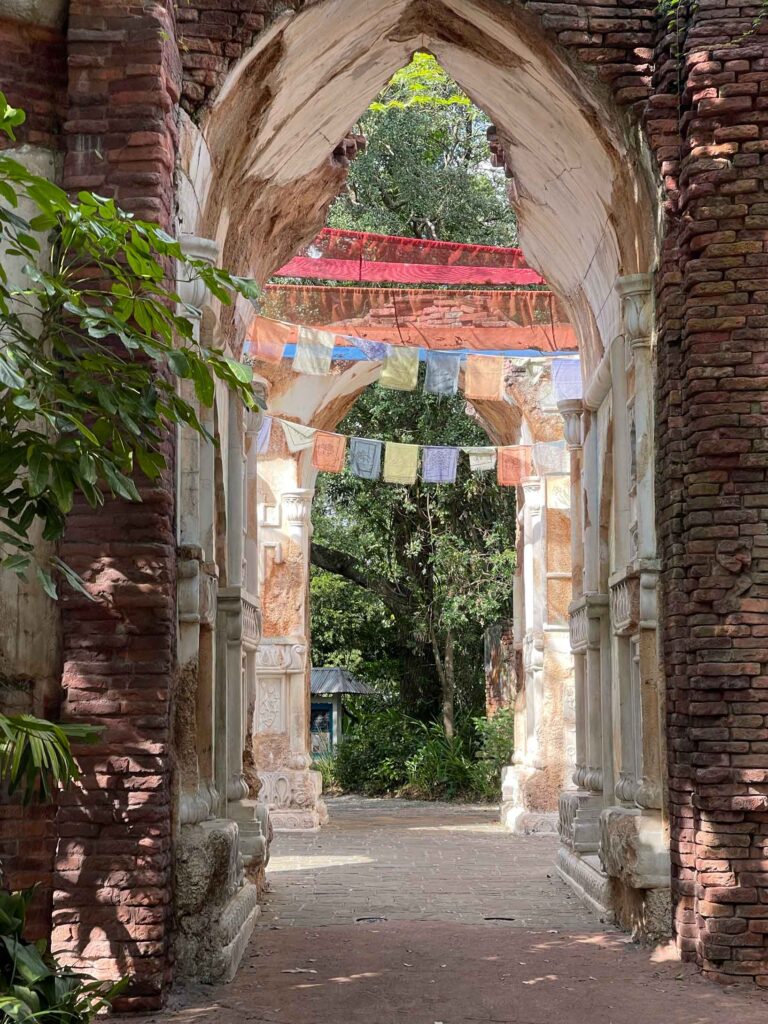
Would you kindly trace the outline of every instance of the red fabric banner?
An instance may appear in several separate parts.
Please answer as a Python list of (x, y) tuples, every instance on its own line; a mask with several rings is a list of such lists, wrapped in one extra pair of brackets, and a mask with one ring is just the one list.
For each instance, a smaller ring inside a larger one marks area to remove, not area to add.
[(296, 255), (337, 260), (362, 260), (370, 262), (415, 263), (443, 266), (474, 266), (494, 268), (528, 268), (525, 258), (520, 248), (469, 244), (449, 241), (412, 238), (341, 229), (324, 228), (314, 240)]
[(529, 268), (488, 267), (459, 265), (443, 266), (432, 264), (373, 262), (362, 260), (341, 260), (300, 256), (294, 258), (278, 270), (274, 276), (340, 281), (383, 282), (414, 284), (490, 285), (536, 285), (545, 283), (543, 278), (535, 271)]
[(577, 339), (558, 300), (547, 290), (448, 290), (313, 286), (309, 285), (268, 285), (262, 310), (265, 316), (294, 323), (302, 323), (343, 334), (405, 346), (449, 350), (457, 348), (506, 351), (533, 349), (544, 351), (576, 350)]

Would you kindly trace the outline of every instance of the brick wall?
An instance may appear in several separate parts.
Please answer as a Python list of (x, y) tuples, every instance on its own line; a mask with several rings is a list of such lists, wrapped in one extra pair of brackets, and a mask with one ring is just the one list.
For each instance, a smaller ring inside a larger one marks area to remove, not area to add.
[[(659, 521), (664, 569), (664, 653), (668, 698), (669, 791), (678, 942), (687, 958), (697, 958), (711, 976), (724, 980), (750, 976), (768, 986), (768, 702), (766, 552), (768, 548), (768, 389), (768, 194), (768, 37), (762, 32), (739, 42), (757, 12), (754, 6), (710, 2), (696, 13), (685, 41), (680, 112), (681, 138), (671, 145), (677, 110), (667, 102), (667, 140), (659, 153), (679, 216), (667, 240), (657, 292), (660, 312), (658, 436)], [(672, 71), (667, 65), (656, 87), (668, 86)], [(662, 92), (654, 107), (660, 111), (667, 100)]]
[[(22, 107), (27, 113), (27, 122), (16, 131), (18, 143), (26, 143), (56, 149), (62, 146), (61, 126), (66, 108), (66, 50), (64, 35), (57, 30), (0, 19), (0, 87), (12, 105)], [(15, 145), (3, 135), (0, 139), (0, 149)]]
[[(130, 993), (120, 1001), (123, 1008), (155, 1007), (170, 976), (169, 943), (171, 897), (170, 702), (175, 659), (175, 543), (172, 471), (156, 485), (140, 485), (142, 504), (111, 501), (100, 513), (79, 502), (70, 517), (61, 555), (84, 576), (100, 603), (70, 594), (63, 605), (64, 716), (98, 722), (105, 727), (100, 745), (79, 752), (84, 775), (80, 785), (62, 796), (59, 817), (60, 840), (56, 868), (53, 942), (70, 959), (83, 958), (102, 976), (132, 975)], [(160, 2), (73, 0), (69, 15), (69, 103), (65, 134), (64, 186), (70, 189), (87, 188), (116, 197), (124, 208), (168, 226), (172, 224), (177, 105), (180, 93), (180, 61), (174, 42), (173, 12)], [(169, 443), (166, 450), (172, 467), (174, 453)]]
[[(672, 36), (653, 16), (653, 5), (627, 1), (613, 4), (532, 0), (526, 7), (577, 68), (643, 124), (658, 166), (668, 220), (657, 281), (658, 327), (657, 437), (659, 486), (658, 525), (663, 562), (663, 642), (668, 694), (669, 799), (678, 936), (682, 949), (718, 978), (751, 977), (768, 984), (768, 654), (768, 559), (768, 286), (768, 49), (766, 25), (740, 43), (761, 8), (734, 0), (698, 0), (679, 63), (671, 52)], [(106, 724), (103, 746), (84, 754), (84, 784), (62, 801), (55, 911), (58, 945), (85, 956), (103, 973), (135, 973), (134, 1006), (154, 1004), (168, 976), (170, 809), (169, 703), (174, 657), (174, 565), (171, 480), (145, 492), (141, 507), (113, 503), (101, 516), (78, 506), (63, 551), (107, 600), (96, 607), (71, 597), (65, 607), (65, 712)], [(67, 106), (62, 137), (55, 134), (62, 107), (56, 82), (65, 64), (54, 34), (15, 31), (0, 48), (0, 84), (12, 83), (19, 102), (34, 99), (29, 131), (66, 149), (65, 184), (114, 194), (125, 207), (169, 225), (172, 216), (177, 102), (196, 115), (211, 101), (227, 70), (278, 11), (292, 5), (263, 0), (192, 0), (178, 5), (180, 50), (170, 2), (72, 0), (69, 25)]]

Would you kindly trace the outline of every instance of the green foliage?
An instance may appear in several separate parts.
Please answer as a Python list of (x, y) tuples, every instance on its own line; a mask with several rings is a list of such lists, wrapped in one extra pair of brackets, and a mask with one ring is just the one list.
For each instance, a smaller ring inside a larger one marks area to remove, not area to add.
[(514, 245), (517, 241), (516, 219), (507, 199), (503, 173), (492, 168), (486, 134), (489, 121), (429, 55), (417, 53), (409, 65), (394, 75), (386, 89), (361, 118), (357, 129), (368, 139), (368, 147), (351, 165), (347, 186), (331, 210), (328, 223), (333, 227), (425, 238), (436, 238), (481, 244)]
[[(33, 174), (7, 154), (0, 154), (0, 495), (0, 543), (5, 548), (0, 567), (24, 576), (33, 564), (29, 530), (38, 519), (44, 540), (59, 539), (76, 492), (95, 507), (103, 505), (105, 492), (131, 501), (141, 499), (133, 475), (137, 469), (152, 481), (167, 469), (161, 446), (167, 430), (182, 422), (205, 434), (195, 406), (178, 395), (178, 378), (191, 380), (199, 405), (212, 405), (216, 377), (226, 383), (249, 408), (254, 406), (251, 369), (229, 358), (223, 350), (203, 347), (194, 337), (193, 319), (200, 311), (183, 303), (167, 282), (167, 274), (180, 262), (189, 281), (200, 280), (220, 302), (230, 303), (233, 291), (255, 299), (256, 284), (184, 255), (178, 243), (157, 226), (137, 220), (110, 200), (82, 191), (75, 202), (49, 180)], [(54, 556), (48, 566), (36, 566), (37, 579), (51, 597), (58, 596), (52, 569), (78, 587), (78, 577)], [(10, 136), (24, 117), (0, 95), (0, 129)], [(18, 267), (24, 283), (16, 287), (8, 271)], [(51, 256), (45, 255), (40, 239), (47, 239)]]
[(78, 723), (56, 724), (27, 715), (13, 716), (0, 715), (0, 779), (6, 786), (9, 794), (19, 791), (25, 804), (33, 801), (52, 802), (57, 786), (68, 784), (79, 777), (79, 771), (72, 755), (70, 743), (94, 743), (101, 730), (97, 727)]
[(349, 728), (334, 754), (326, 755), (315, 764), (323, 773), (323, 783), (331, 790), (358, 792), (371, 796), (397, 795), (420, 799), (470, 799), (493, 801), (499, 797), (502, 768), (510, 763), (513, 751), (513, 717), (511, 711), (499, 711), (490, 721), (483, 718), (465, 719), (452, 737), (446, 737), (441, 722), (424, 723), (409, 716), (396, 706), (361, 708), (358, 721)]
[(334, 574), (312, 567), (310, 585), (312, 616), (312, 657), (314, 666), (340, 665), (365, 679), (382, 692), (388, 691), (397, 675), (399, 663), (397, 655), (399, 636), (395, 617), (380, 598), (374, 594)]
[(0, 891), (0, 1015), (7, 1024), (38, 1022), (42, 1024), (87, 1024), (99, 1013), (109, 1009), (112, 999), (125, 987), (126, 981), (111, 985), (59, 967), (42, 942), (32, 943), (25, 941), (22, 936), (28, 907), (34, 894), (34, 888), (20, 892)]
[(359, 721), (348, 730), (336, 752), (334, 767), (334, 777), (337, 784), (344, 792), (359, 792), (371, 796), (386, 795), (397, 791), (408, 782), (406, 760), (417, 752), (422, 736), (421, 724), (394, 706), (362, 712)]
[[(478, 710), (484, 702), (482, 636), (485, 625), (509, 615), (511, 604), (511, 579), (514, 571), (515, 517), (514, 491), (498, 487), (493, 474), (472, 474), (462, 459), (455, 485), (418, 484), (405, 488), (378, 481), (360, 480), (349, 473), (319, 476), (313, 510), (315, 557), (320, 546), (351, 560), (367, 590), (364, 598), (355, 597), (355, 583), (332, 584), (313, 578), (312, 627), (314, 665), (340, 663), (363, 673), (373, 683), (400, 676), (405, 688), (415, 675), (408, 710), (431, 719), (438, 713), (441, 687), (432, 640), (443, 653), (449, 634), (454, 647), (457, 709), (468, 715)], [(472, 446), (489, 442), (484, 432), (466, 413), (463, 399), (391, 391), (373, 386), (363, 393), (339, 429), (345, 433), (364, 437)], [(419, 672), (407, 671), (410, 659), (419, 661)]]

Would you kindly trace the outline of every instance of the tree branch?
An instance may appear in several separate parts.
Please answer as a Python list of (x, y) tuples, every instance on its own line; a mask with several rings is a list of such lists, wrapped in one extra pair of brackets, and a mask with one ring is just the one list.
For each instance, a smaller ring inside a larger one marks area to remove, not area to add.
[(368, 569), (362, 566), (351, 556), (346, 553), (328, 547), (322, 544), (312, 543), (310, 557), (311, 563), (317, 567), (348, 580), (380, 597), (393, 612), (401, 614), (411, 609), (412, 595), (409, 590), (398, 587), (383, 579), (373, 576)]

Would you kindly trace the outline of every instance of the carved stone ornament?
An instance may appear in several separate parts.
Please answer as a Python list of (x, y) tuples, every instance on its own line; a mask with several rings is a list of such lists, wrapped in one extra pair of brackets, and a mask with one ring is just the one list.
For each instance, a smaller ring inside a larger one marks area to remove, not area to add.
[(294, 641), (281, 641), (270, 638), (263, 638), (256, 652), (255, 661), (257, 670), (283, 672), (300, 673), (304, 671), (307, 648), (305, 644), (301, 644)]
[[(182, 301), (188, 305), (200, 310), (207, 300), (207, 289), (204, 283), (198, 277), (194, 276), (184, 264), (177, 263), (177, 290)], [(185, 256), (204, 261), (214, 266), (218, 259), (219, 250), (218, 245), (214, 240), (181, 232), (179, 236), (179, 243)]]
[(524, 509), (528, 511), (531, 515), (535, 516), (541, 513), (543, 501), (543, 490), (542, 481), (537, 477), (525, 479), (522, 484), (524, 495)]
[(616, 279), (616, 289), (621, 299), (623, 324), (626, 337), (632, 347), (649, 345), (653, 331), (654, 317), (654, 307), (651, 274), (636, 274)]
[(585, 594), (569, 606), (569, 625), (571, 649), (575, 653), (582, 653), (589, 648), (596, 649), (600, 644), (600, 619), (606, 613), (609, 599), (607, 594)]
[(631, 570), (616, 574), (609, 583), (612, 631), (617, 635), (630, 635), (636, 631), (639, 621), (639, 575)]
[(282, 497), (285, 525), (288, 533), (300, 536), (311, 529), (311, 509), (313, 494), (312, 489), (300, 489), (295, 491), (285, 492)]
[(583, 402), (579, 399), (571, 399), (558, 402), (558, 410), (564, 421), (564, 436), (569, 449), (576, 449), (582, 447), (582, 427), (581, 418), (583, 410)]

